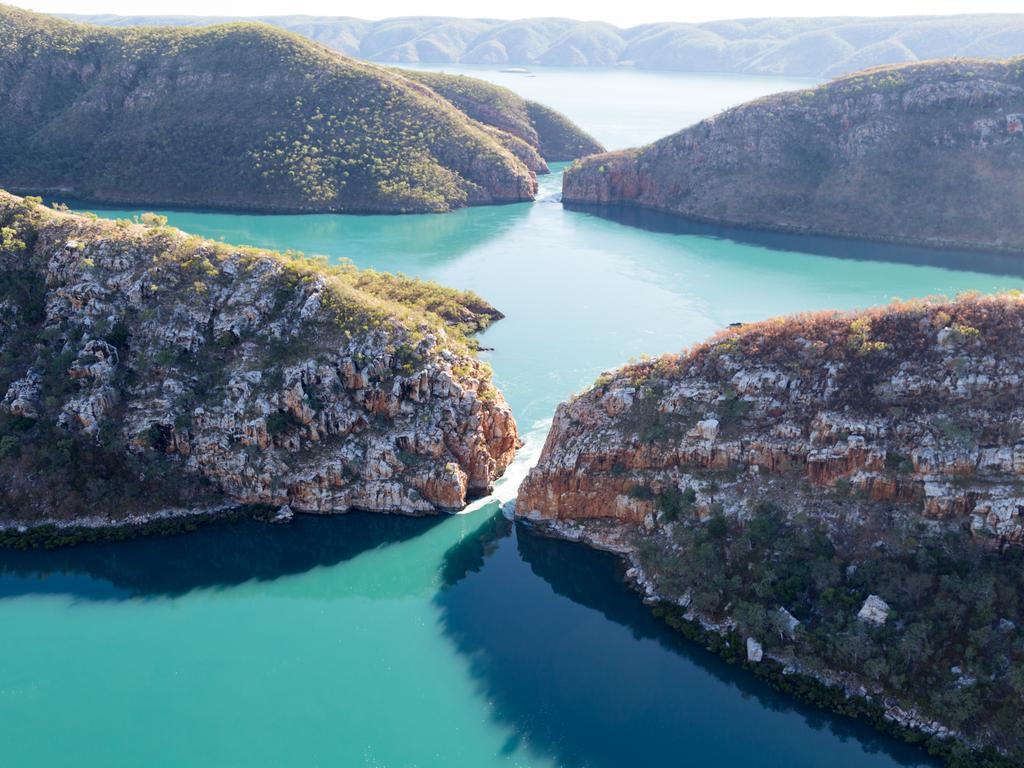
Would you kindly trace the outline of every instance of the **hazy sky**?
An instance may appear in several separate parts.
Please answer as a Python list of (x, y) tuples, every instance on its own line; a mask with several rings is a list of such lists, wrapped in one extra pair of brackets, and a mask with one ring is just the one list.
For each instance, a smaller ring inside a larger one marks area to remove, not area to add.
[(18, 5), (45, 12), (142, 14), (259, 15), (305, 14), (360, 17), (374, 19), (404, 15), (435, 15), (500, 18), (521, 18), (533, 16), (557, 16), (608, 21), (623, 26), (654, 21), (702, 21), (715, 19), (771, 16), (878, 15), (910, 15), (1024, 11), (1023, 0), (821, 0), (723, 0), (711, 2), (643, 0), (598, 4), (590, 0), (519, 0), (499, 3), (468, 0), (369, 0), (342, 2), (327, 0), (9, 0)]

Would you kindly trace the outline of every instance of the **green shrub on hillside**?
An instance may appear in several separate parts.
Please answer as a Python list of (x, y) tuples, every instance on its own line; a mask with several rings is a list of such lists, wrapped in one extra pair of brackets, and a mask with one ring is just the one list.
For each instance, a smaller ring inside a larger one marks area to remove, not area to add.
[[(16, 381), (38, 380), (30, 418), (0, 409), (0, 517), (24, 520), (36, 515), (67, 519), (88, 515), (121, 516), (127, 512), (174, 506), (197, 506), (223, 499), (216, 488), (197, 479), (169, 449), (176, 435), (191, 430), (196, 409), (221, 402), (227, 385), (223, 373), (241, 360), (261, 373), (259, 385), (272, 394), (284, 385), (283, 369), (287, 364), (374, 345), (392, 359), (391, 371), (411, 376), (438, 359), (438, 346), (462, 356), (458, 375), (483, 381), (481, 398), (496, 399), (489, 367), (471, 358), (476, 343), (468, 337), (502, 315), (477, 295), (400, 275), (360, 271), (347, 261), (335, 266), (294, 252), (279, 254), (196, 238), (166, 226), (162, 216), (142, 215), (139, 224), (110, 222), (58, 213), (0, 190), (0, 400)], [(71, 286), (104, 283), (115, 275), (145, 289), (138, 304), (110, 293), (112, 315), (90, 316), (87, 310), (47, 312), (47, 277), (55, 252), (70, 259), (67, 276)], [(182, 315), (215, 318), (226, 298), (242, 288), (271, 297), (258, 325), (238, 330), (215, 330), (213, 320), (196, 328), (202, 337), (197, 349), (152, 338), (152, 328)], [(99, 362), (99, 355), (84, 351), (85, 343), (99, 339), (115, 348), (119, 362), (102, 384), (111, 391), (110, 404), (95, 435), (59, 425), (70, 401), (97, 393), (99, 387), (81, 369)], [(181, 381), (170, 416), (129, 441), (124, 429), (132, 394), (141, 382)], [(291, 412), (276, 411), (265, 422), (271, 437), (296, 429), (297, 423)], [(358, 352), (352, 358), (361, 368), (375, 362)], [(302, 312), (312, 298), (316, 310), (308, 320)], [(268, 332), (275, 324), (286, 331)]]
[[(639, 551), (646, 574), (654, 574), (660, 590), (670, 596), (689, 595), (693, 608), (716, 620), (730, 614), (738, 623), (737, 631), (759, 639), (770, 652), (792, 654), (811, 667), (855, 674), (883, 687), (888, 694), (972, 738), (999, 746), (1017, 759), (1024, 759), (1024, 740), (1018, 727), (1024, 696), (1024, 552), (1016, 547), (1000, 551), (980, 545), (967, 531), (950, 531), (939, 537), (912, 526), (903, 527), (878, 519), (885, 533), (885, 547), (875, 546), (878, 535), (837, 534), (814, 516), (788, 516), (770, 504), (760, 504), (745, 521), (722, 515), (702, 524), (692, 515), (681, 515), (669, 539), (644, 538)], [(869, 594), (880, 595), (890, 606), (890, 616), (883, 626), (874, 626), (856, 617)], [(801, 623), (791, 630), (779, 610), (784, 608)]]
[(201, 28), (104, 28), (75, 24), (0, 5), (0, 157), (0, 185), (17, 189), (63, 190), (84, 199), (276, 210), (381, 211), (442, 211), (469, 204), (530, 198), (534, 183), (528, 169), (498, 140), (444, 99), (389, 70), (348, 59), (301, 37), (266, 25), (243, 23)]

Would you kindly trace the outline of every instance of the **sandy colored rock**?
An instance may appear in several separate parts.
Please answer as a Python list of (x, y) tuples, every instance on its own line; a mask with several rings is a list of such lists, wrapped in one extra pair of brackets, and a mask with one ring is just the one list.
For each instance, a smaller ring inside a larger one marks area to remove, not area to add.
[[(453, 318), (384, 299), (397, 277), (361, 274), (349, 265), (333, 270), (263, 252), (204, 241), (164, 226), (121, 225), (59, 212), (0, 192), (0, 224), (13, 232), (0, 252), (0, 278), (17, 277), (24, 294), (12, 295), (23, 326), (0, 339), (8, 364), (0, 381), (0, 422), (16, 445), (0, 461), (9, 480), (0, 494), (0, 522), (71, 518), (82, 513), (58, 492), (61, 463), (36, 463), (56, 439), (70, 438), (79, 457), (132, 467), (143, 478), (100, 476), (93, 483), (153, 484), (138, 506), (158, 505), (165, 492), (176, 506), (232, 502), (327, 514), (354, 509), (419, 514), (462, 508), (470, 497), (485, 494), (511, 461), (520, 442), (512, 412), (490, 380), (490, 369), (476, 359), (464, 334), (501, 316), (477, 297), (450, 292)], [(131, 505), (107, 510), (112, 519), (141, 511)], [(4, 417), (36, 420), (26, 431)], [(403, 281), (402, 290), (413, 296), (420, 286)], [(90, 504), (89, 513), (103, 509), (103, 502)]]
[[(949, 525), (968, 525), (977, 535), (1015, 541), (1024, 540), (1024, 453), (1022, 375), (1024, 368), (1024, 301), (1015, 296), (911, 302), (862, 313), (824, 313), (779, 319), (728, 330), (683, 356), (668, 356), (621, 369), (578, 398), (559, 406), (540, 460), (520, 487), (516, 513), (533, 518), (557, 520), (612, 518), (638, 527), (669, 498), (690, 491), (698, 515), (717, 508), (740, 515), (765, 498), (790, 511), (823, 514), (830, 508), (855, 512), (860, 504), (880, 501)], [(635, 392), (627, 407), (620, 393)]]

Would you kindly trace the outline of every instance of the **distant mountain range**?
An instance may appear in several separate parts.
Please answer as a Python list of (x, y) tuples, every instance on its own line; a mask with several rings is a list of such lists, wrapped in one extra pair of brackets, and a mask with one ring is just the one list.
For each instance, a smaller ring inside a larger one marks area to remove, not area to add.
[[(1024, 14), (864, 18), (853, 17), (753, 19), (710, 22), (701, 24), (661, 23), (621, 29), (606, 23), (547, 18), (512, 21), (430, 17), (412, 17), (370, 21), (346, 17), (280, 16), (255, 19), (297, 32), (351, 56), (381, 62), (443, 64), (583, 66), (633, 66), (646, 69), (831, 77), (877, 65), (958, 56), (1002, 58), (1024, 53)], [(201, 26), (231, 20), (254, 20), (250, 17), (68, 15), (77, 20), (112, 26), (157, 25)]]

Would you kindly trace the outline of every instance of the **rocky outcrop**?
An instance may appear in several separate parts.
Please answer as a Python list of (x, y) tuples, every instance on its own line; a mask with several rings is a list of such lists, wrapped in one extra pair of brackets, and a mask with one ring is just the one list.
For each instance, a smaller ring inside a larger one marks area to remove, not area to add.
[(7, 188), (109, 202), (290, 212), (402, 212), (445, 211), (464, 206), (530, 200), (537, 190), (530, 157), (508, 132), (483, 127), (436, 93), (389, 69), (350, 59), (295, 34), (260, 24), (233, 24), (201, 29), (109, 29), (68, 22), (0, 5), (0, 113), (0, 184)]
[(518, 512), (523, 515), (554, 519), (613, 518), (632, 524), (653, 523), (658, 495), (700, 488), (707, 472), (722, 475), (715, 492), (694, 491), (693, 506), (749, 506), (771, 490), (787, 508), (808, 508), (826, 487), (858, 498), (897, 503), (937, 521), (969, 525), (977, 534), (1015, 542), (1024, 539), (1024, 438), (1016, 424), (1024, 414), (1021, 384), (1024, 350), (1017, 333), (1024, 328), (1024, 302), (1013, 296), (902, 304), (858, 314), (830, 313), (765, 322), (730, 330), (683, 356), (669, 356), (631, 366), (602, 378), (589, 393), (559, 407), (541, 459), (519, 490)]
[(877, 595), (870, 595), (865, 600), (857, 616), (858, 620), (869, 622), (879, 626), (884, 624), (887, 620), (890, 609), (887, 603)]
[(501, 316), (478, 297), (405, 278), (339, 267), (201, 240), (165, 226), (159, 217), (143, 217), (146, 224), (102, 221), (50, 210), (34, 202), (0, 193), (0, 298), (9, 311), (11, 329), (0, 340), (0, 473), (0, 525), (101, 516), (111, 521), (159, 508), (223, 503), (272, 505), (297, 511), (325, 513), (359, 509), (420, 515), (463, 507), (469, 497), (485, 494), (512, 459), (518, 445), (516, 422), (465, 334)]
[(905, 302), (865, 312), (800, 315), (729, 329), (686, 353), (645, 361), (601, 376), (591, 390), (560, 406), (541, 456), (519, 489), (515, 515), (545, 532), (621, 553), (632, 565), (627, 575), (648, 601), (720, 638), (715, 647), (756, 666), (772, 660), (781, 676), (801, 674), (839, 691), (842, 712), (856, 698), (879, 721), (926, 733), (946, 752), (954, 738), (975, 749), (989, 748), (1016, 765), (1024, 754), (1024, 739), (1000, 724), (1021, 719), (1020, 594), (1024, 535), (1024, 389), (1024, 297), (1013, 295)]
[(640, 206), (703, 221), (748, 227), (925, 244), (1024, 252), (1024, 213), (1018, 203), (1024, 192), (1024, 57), (1002, 61), (953, 60), (875, 69), (833, 81), (818, 88), (766, 97), (727, 111), (642, 148), (594, 156), (573, 165), (564, 176), (563, 199), (567, 204)]

